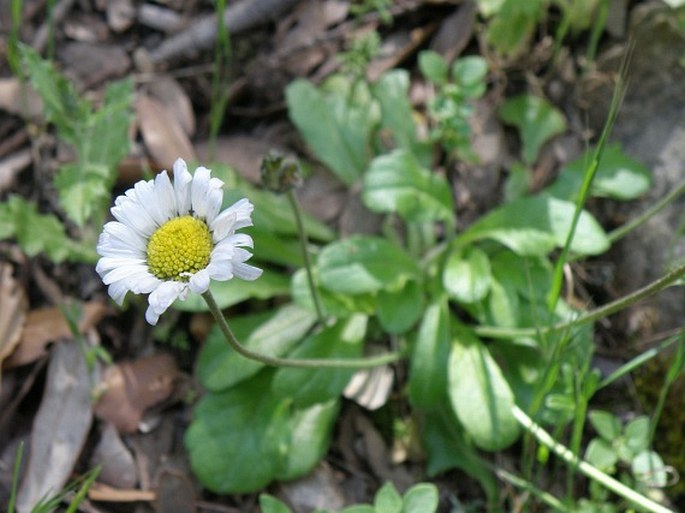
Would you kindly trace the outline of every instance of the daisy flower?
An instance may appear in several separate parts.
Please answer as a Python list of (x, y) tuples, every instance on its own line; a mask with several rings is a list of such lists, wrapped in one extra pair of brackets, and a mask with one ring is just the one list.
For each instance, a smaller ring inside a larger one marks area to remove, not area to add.
[(223, 181), (211, 176), (211, 170), (199, 166), (192, 177), (184, 161), (178, 158), (173, 167), (173, 184), (166, 171), (159, 173), (154, 180), (138, 182), (123, 195), (117, 198), (111, 211), (116, 221), (106, 223), (97, 245), (97, 252), (101, 257), (95, 269), (108, 287), (109, 294), (120, 306), (128, 291), (137, 294), (149, 294), (146, 320), (154, 326), (159, 318), (176, 299), (185, 300), (189, 291), (200, 294), (207, 291), (211, 280), (225, 281), (235, 277), (255, 281), (263, 271), (245, 262), (253, 255), (244, 247), (253, 248), (251, 236), (235, 231), (252, 225), (251, 216), (254, 206), (246, 199), (242, 199), (220, 213), (223, 200)]

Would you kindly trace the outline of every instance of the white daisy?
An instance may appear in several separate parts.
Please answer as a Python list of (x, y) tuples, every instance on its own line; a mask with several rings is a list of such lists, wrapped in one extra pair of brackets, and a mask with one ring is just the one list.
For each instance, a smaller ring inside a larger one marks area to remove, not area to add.
[(254, 206), (243, 198), (219, 214), (223, 199), (223, 181), (212, 177), (209, 169), (199, 166), (192, 177), (188, 171), (186, 163), (180, 158), (173, 165), (173, 185), (165, 170), (153, 180), (138, 182), (123, 195), (117, 198), (111, 211), (116, 221), (106, 223), (97, 245), (97, 252), (101, 257), (96, 267), (112, 298), (120, 305), (128, 291), (138, 294), (149, 294), (146, 319), (152, 326), (177, 298), (184, 300), (190, 290), (195, 293), (207, 292), (211, 279), (223, 281), (236, 277), (255, 281), (263, 271), (245, 263), (253, 255), (245, 247), (252, 248), (253, 242), (249, 235), (234, 232), (240, 229), (252, 225), (251, 216)]

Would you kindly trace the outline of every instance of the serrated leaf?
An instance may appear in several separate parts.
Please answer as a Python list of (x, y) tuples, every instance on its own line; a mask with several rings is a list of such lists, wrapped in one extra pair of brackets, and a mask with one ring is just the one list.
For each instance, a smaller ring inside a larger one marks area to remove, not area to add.
[(249, 493), (264, 487), (272, 480), (284, 461), (284, 451), (289, 439), (289, 429), (288, 400), (269, 393), (271, 372), (265, 371), (254, 378), (243, 382), (239, 386), (220, 392), (210, 392), (199, 402), (194, 411), (194, 418), (185, 435), (185, 441), (195, 475), (206, 488), (217, 493)]
[(516, 440), (519, 434), (519, 427), (512, 413), (514, 402), (513, 394), (499, 367), (485, 346), (466, 328), (461, 328), (453, 343), (448, 368), (449, 385), (448, 392), (451, 405), (465, 429), (471, 436), (475, 444), (482, 449), (493, 451), (504, 449)]
[[(302, 338), (315, 322), (314, 314), (293, 305), (285, 305), (274, 311), (263, 314), (247, 316), (233, 320), (229, 318), (229, 324), (238, 340), (249, 349), (273, 356), (283, 356)], [(265, 365), (261, 363), (247, 359), (230, 348), (219, 329), (215, 327), (210, 333), (198, 358), (197, 371), (200, 380), (209, 390), (218, 391), (227, 389), (255, 374)]]
[(480, 97), (485, 92), (485, 85), (484, 80), (487, 74), (488, 68), (486, 60), (479, 56), (467, 56), (456, 60), (452, 67), (452, 76), (455, 82), (462, 88), (466, 95), (472, 98)]
[(469, 303), (477, 302), (485, 297), (489, 291), (492, 278), (490, 262), (486, 253), (475, 247), (470, 247), (464, 250), (452, 251), (445, 264), (442, 281), (446, 291), (452, 298), (460, 302)]
[(351, 184), (359, 178), (366, 167), (368, 138), (370, 130), (370, 121), (362, 110), (351, 106), (343, 99), (328, 98), (312, 84), (305, 80), (297, 79), (286, 88), (286, 98), (290, 117), (308, 144), (320, 159), (345, 183)]
[(78, 162), (61, 166), (54, 182), (59, 194), (60, 203), (68, 217), (79, 226), (83, 226), (93, 213), (101, 211), (106, 207), (106, 202), (109, 198), (110, 192), (107, 186), (107, 179), (102, 177), (95, 173), (93, 167), (84, 162)]
[(396, 289), (411, 279), (419, 277), (418, 263), (402, 249), (383, 238), (367, 236), (354, 236), (347, 239), (331, 243), (322, 250), (317, 261), (318, 274), (321, 285), (331, 291), (349, 294), (360, 294), (374, 292), (384, 289)]
[(500, 108), (499, 114), (503, 121), (518, 128), (522, 142), (522, 154), (525, 164), (532, 165), (536, 160), (540, 149), (544, 143), (556, 135), (563, 133), (566, 129), (566, 120), (561, 112), (544, 99), (536, 96), (525, 94), (508, 99)]
[(446, 299), (432, 304), (426, 309), (417, 334), (414, 348), (410, 362), (409, 389), (409, 398), (413, 405), (425, 409), (429, 409), (441, 406), (444, 393), (447, 387), (447, 363), (450, 351), (449, 314)]
[[(508, 247), (518, 255), (544, 256), (555, 247), (563, 247), (571, 225), (576, 206), (573, 203), (545, 195), (522, 198), (495, 209), (472, 225), (457, 240), (462, 245), (466, 245), (474, 241), (484, 239), (493, 239)], [(586, 255), (600, 254), (608, 249), (609, 242), (605, 232), (591, 214), (584, 210), (580, 216), (570, 251)]]
[(79, 261), (92, 263), (98, 259), (93, 247), (83, 245), (69, 238), (63, 225), (58, 218), (50, 214), (42, 214), (38, 212), (34, 204), (17, 195), (11, 195), (5, 203), (0, 204), (0, 238), (16, 237), (21, 248), (28, 256), (32, 257), (42, 253), (55, 263), (59, 263), (66, 260)]
[[(338, 398), (354, 373), (355, 369), (305, 368), (280, 368), (276, 372), (273, 382), (273, 393), (291, 397), (298, 407), (304, 407)], [(288, 356), (292, 358), (348, 358), (359, 357), (362, 353), (364, 337), (366, 333), (367, 319), (365, 315), (358, 314), (347, 319), (338, 321), (335, 325), (325, 328), (318, 333), (307, 338), (293, 351)]]
[(419, 222), (427, 221), (448, 220), (453, 217), (453, 204), (451, 192), (447, 181), (442, 177), (422, 167), (413, 155), (405, 150), (400, 149), (374, 159), (364, 177), (362, 198), (367, 207), (375, 212), (397, 213), (408, 221)]
[(291, 414), (289, 424), (290, 439), (285, 459), (274, 478), (281, 480), (292, 480), (308, 474), (323, 457), (326, 453), (330, 444), (331, 433), (339, 410), (339, 402), (337, 398), (323, 403), (315, 404), (305, 409), (298, 409)]

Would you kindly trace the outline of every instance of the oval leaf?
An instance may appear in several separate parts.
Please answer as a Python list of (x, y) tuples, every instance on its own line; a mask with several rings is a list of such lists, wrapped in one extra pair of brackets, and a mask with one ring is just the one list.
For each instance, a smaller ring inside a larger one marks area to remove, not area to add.
[(443, 273), (443, 285), (450, 296), (455, 300), (466, 303), (472, 303), (483, 299), (489, 291), (492, 278), (490, 262), (488, 256), (482, 251), (474, 246), (462, 251), (453, 251), (448, 258)]
[(318, 261), (318, 272), (321, 285), (331, 291), (350, 294), (359, 294), (400, 287), (408, 280), (417, 277), (419, 273), (418, 263), (399, 247), (379, 237), (355, 236), (348, 239), (331, 243), (321, 251)]
[(448, 366), (449, 387), (448, 391), (451, 404), (458, 418), (477, 446), (483, 449), (493, 451), (504, 449), (517, 439), (519, 432), (518, 424), (512, 413), (514, 402), (513, 394), (499, 367), (483, 344), (470, 332), (462, 328), (453, 344)]
[(424, 305), (424, 299), (421, 288), (417, 282), (413, 281), (408, 281), (405, 286), (396, 291), (380, 291), (377, 298), (378, 302), (378, 308), (377, 313), (380, 323), (387, 332), (394, 334), (404, 333), (410, 329), (416, 322), (422, 314)]
[(411, 153), (401, 148), (389, 154), (380, 156), (373, 160), (363, 180), (363, 200), (367, 207), (375, 212), (397, 213), (408, 221), (416, 222), (446, 220), (451, 219), (453, 215), (453, 202), (449, 186), (444, 178), (422, 167)]

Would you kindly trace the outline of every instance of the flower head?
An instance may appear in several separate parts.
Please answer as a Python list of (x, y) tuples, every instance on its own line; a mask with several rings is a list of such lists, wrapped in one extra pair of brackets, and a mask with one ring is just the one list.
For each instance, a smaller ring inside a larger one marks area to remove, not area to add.
[(263, 271), (245, 262), (253, 255), (243, 247), (252, 248), (253, 242), (250, 236), (235, 231), (252, 225), (251, 216), (253, 205), (246, 199), (240, 200), (222, 212), (223, 181), (212, 177), (209, 169), (199, 166), (192, 177), (184, 161), (178, 158), (173, 167), (173, 184), (165, 170), (153, 180), (139, 182), (116, 200), (111, 211), (116, 221), (106, 223), (97, 245), (97, 252), (101, 257), (96, 267), (112, 298), (120, 305), (128, 291), (138, 294), (149, 294), (146, 320), (154, 326), (161, 315), (178, 298), (185, 300), (189, 291), (196, 293), (207, 292), (211, 279), (223, 281), (236, 277), (254, 281)]

